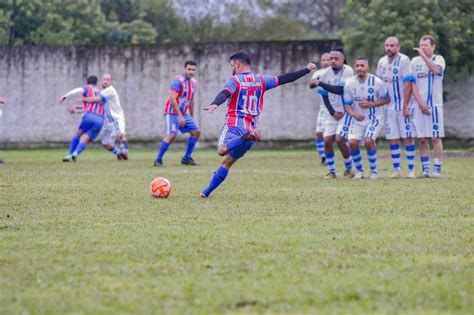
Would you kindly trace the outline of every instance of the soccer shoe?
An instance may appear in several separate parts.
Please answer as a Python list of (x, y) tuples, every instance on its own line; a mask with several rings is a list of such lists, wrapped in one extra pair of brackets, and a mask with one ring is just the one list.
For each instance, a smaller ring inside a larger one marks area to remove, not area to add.
[(327, 180), (333, 179), (336, 179), (336, 174), (332, 172), (330, 172), (323, 178)]
[(428, 176), (431, 178), (439, 178), (441, 177), (441, 173), (437, 172), (433, 172)]
[(164, 167), (163, 161), (161, 160), (155, 160), (153, 164), (154, 167)]
[(379, 178), (378, 173), (371, 172), (369, 176), (370, 181), (371, 180), (375, 180)]
[(354, 177), (354, 172), (351, 170), (346, 169), (343, 176), (345, 177), (343, 178), (350, 179)]
[(407, 176), (405, 177), (408, 179), (415, 179), (416, 177), (414, 172), (409, 172)]
[(362, 171), (358, 171), (352, 179), (354, 180), (363, 179), (364, 177), (364, 173)]
[(392, 178), (401, 178), (401, 174), (399, 170), (395, 170), (394, 173), (389, 177)]
[(185, 165), (196, 166), (198, 165), (192, 158), (186, 159), (183, 158), (181, 161), (181, 164)]
[(74, 162), (78, 161), (77, 160), (78, 155), (77, 152), (74, 152), (72, 155), (72, 161)]
[(327, 166), (326, 158), (324, 156), (321, 160), (321, 161), (320, 165), (323, 166)]
[(417, 177), (420, 178), (429, 178), (430, 176), (429, 171), (424, 171)]
[(205, 195), (202, 191), (200, 194), (200, 199), (206, 199), (210, 197), (206, 195)]
[(121, 155), (122, 154), (117, 154), (116, 156), (118, 160), (123, 160), (123, 159)]
[(125, 151), (121, 151), (118, 156), (120, 156), (120, 159), (124, 160), (128, 160), (129, 159), (128, 157), (128, 153)]
[(62, 162), (70, 162), (72, 159), (72, 155), (69, 154), (65, 156), (62, 160)]

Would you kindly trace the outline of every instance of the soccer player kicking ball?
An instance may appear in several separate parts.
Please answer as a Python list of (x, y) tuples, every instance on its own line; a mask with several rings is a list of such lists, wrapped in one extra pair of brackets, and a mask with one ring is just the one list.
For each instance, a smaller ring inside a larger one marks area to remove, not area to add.
[(230, 57), (230, 62), (233, 72), (233, 76), (228, 79), (223, 90), (218, 94), (213, 102), (203, 110), (210, 112), (214, 111), (229, 98), (226, 118), (226, 122), (222, 130), (218, 145), (218, 154), (223, 157), (222, 163), (213, 176), (208, 186), (200, 194), (201, 198), (208, 198), (212, 192), (226, 179), (230, 168), (236, 161), (245, 155), (248, 150), (253, 146), (254, 141), (260, 141), (260, 136), (257, 126), (259, 116), (263, 108), (263, 96), (266, 91), (275, 88), (280, 85), (292, 82), (306, 75), (316, 68), (316, 64), (310, 63), (305, 68), (295, 72), (276, 76), (265, 76), (251, 72), (251, 56), (245, 52), (237, 52)]
[(344, 87), (343, 101), (346, 111), (355, 120), (351, 126), (349, 132), (349, 143), (354, 163), (357, 169), (357, 172), (353, 179), (360, 179), (364, 178), (361, 154), (359, 148), (360, 141), (364, 140), (367, 152), (370, 169), (369, 179), (378, 179), (377, 160), (376, 139), (381, 129), (383, 120), (383, 106), (391, 102), (390, 100), (387, 88), (381, 79), (373, 75), (368, 73), (369, 67), (368, 59), (364, 57), (357, 57), (354, 66), (357, 75), (347, 81)]

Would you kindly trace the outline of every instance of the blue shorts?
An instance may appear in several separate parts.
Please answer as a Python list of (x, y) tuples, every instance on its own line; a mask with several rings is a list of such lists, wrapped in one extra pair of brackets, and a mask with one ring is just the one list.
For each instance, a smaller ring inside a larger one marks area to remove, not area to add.
[[(240, 137), (245, 134), (249, 132), (249, 131), (243, 128), (230, 126), (225, 125), (222, 130), (221, 135), (219, 139), (219, 145), (226, 144), (231, 140), (237, 137)], [(232, 158), (237, 159), (243, 157), (252, 146), (255, 141), (247, 141), (228, 153)]]
[(181, 127), (179, 126), (179, 122), (178, 115), (170, 114), (166, 114), (164, 115), (165, 123), (165, 128), (166, 134), (177, 134), (178, 130), (183, 134), (189, 132), (196, 130), (198, 130), (198, 127), (192, 117), (188, 114), (184, 114), (185, 121), (185, 125)]
[(80, 126), (79, 125), (79, 130), (88, 135), (92, 142), (98, 136), (100, 132), (104, 122), (104, 117), (100, 115), (92, 113), (87, 113), (83, 115)]

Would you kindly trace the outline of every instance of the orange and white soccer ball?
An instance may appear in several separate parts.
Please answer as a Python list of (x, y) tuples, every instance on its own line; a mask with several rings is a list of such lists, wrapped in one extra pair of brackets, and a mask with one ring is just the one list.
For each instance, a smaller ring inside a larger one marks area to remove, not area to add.
[(158, 178), (153, 179), (150, 184), (150, 193), (151, 193), (153, 197), (160, 198), (167, 198), (171, 192), (172, 191), (172, 187), (170, 182), (166, 178), (160, 177), (156, 177)]

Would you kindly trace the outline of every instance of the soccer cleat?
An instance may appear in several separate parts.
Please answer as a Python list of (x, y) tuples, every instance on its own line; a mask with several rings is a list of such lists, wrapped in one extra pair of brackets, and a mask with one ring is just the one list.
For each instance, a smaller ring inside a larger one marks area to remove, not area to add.
[(336, 174), (332, 172), (330, 172), (323, 178), (327, 180), (332, 179), (336, 179)]
[(181, 161), (181, 164), (185, 165), (196, 166), (198, 165), (192, 158), (186, 159), (183, 158)]
[(130, 159), (128, 157), (128, 153), (124, 151), (121, 151), (118, 156), (119, 157), (120, 155), (120, 158), (118, 159), (122, 160), (126, 160)]
[(429, 178), (430, 176), (429, 171), (424, 171), (417, 177), (420, 178)]
[(323, 166), (327, 166), (326, 158), (324, 156), (321, 160), (321, 161), (320, 165)]
[(415, 179), (416, 177), (414, 172), (409, 172), (407, 176), (405, 177), (408, 179)]
[(77, 152), (74, 152), (72, 155), (72, 161), (74, 162), (78, 161), (77, 160), (78, 155)]
[(379, 178), (378, 173), (371, 172), (369, 175), (369, 179), (371, 180), (375, 180)]
[(395, 170), (394, 173), (389, 177), (392, 178), (401, 178), (401, 174), (399, 170)]
[(346, 169), (343, 176), (344, 176), (344, 178), (350, 179), (354, 177), (354, 172), (351, 170)]
[(441, 177), (441, 173), (437, 172), (433, 172), (428, 176), (431, 178), (439, 178)]
[(72, 158), (72, 155), (69, 154), (65, 156), (62, 160), (64, 162), (70, 162)]
[(163, 161), (161, 160), (155, 160), (153, 164), (154, 167), (164, 167)]
[(206, 199), (210, 197), (206, 195), (205, 195), (202, 191), (200, 194), (200, 199)]
[(364, 174), (362, 171), (358, 171), (352, 179), (355, 180), (362, 179), (366, 178), (364, 176)]

